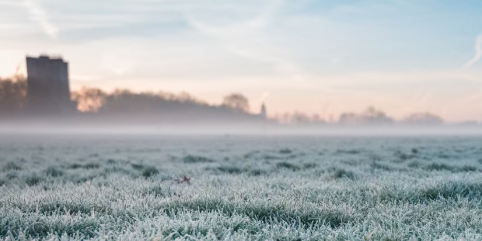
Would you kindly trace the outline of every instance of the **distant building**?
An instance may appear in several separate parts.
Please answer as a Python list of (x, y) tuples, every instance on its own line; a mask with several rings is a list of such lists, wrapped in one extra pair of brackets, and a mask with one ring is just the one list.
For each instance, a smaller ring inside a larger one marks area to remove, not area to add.
[(31, 112), (48, 114), (57, 113), (65, 113), (75, 111), (75, 105), (70, 98), (70, 93), (68, 67), (68, 63), (63, 61), (61, 58), (51, 58), (47, 56), (40, 56), (40, 58), (26, 57), (28, 78), (27, 82), (28, 86), (27, 90), (28, 102), (28, 107)]
[(267, 118), (267, 110), (265, 104), (263, 103), (261, 107), (261, 109), (259, 115), (261, 117), (265, 119)]

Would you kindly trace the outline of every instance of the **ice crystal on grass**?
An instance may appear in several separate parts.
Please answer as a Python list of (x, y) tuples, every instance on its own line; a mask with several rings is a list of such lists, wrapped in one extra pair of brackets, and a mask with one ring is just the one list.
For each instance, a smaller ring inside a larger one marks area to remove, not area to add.
[[(61, 142), (62, 138), (48, 141), (31, 139), (16, 143), (16, 148), (3, 148), (0, 170), (0, 240), (438, 240), (481, 240), (480, 228), (482, 224), (482, 173), (480, 169), (480, 138), (418, 138), (416, 142), (409, 138), (322, 138), (308, 137), (272, 138), (268, 137), (196, 138), (146, 138), (98, 141), (79, 138)], [(13, 145), (7, 140), (3, 140), (0, 145)]]

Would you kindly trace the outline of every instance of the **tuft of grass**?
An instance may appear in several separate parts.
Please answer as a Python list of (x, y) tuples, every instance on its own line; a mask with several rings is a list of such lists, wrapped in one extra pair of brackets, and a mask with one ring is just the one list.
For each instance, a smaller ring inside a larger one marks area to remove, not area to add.
[(52, 234), (56, 234), (60, 235), (64, 234), (71, 237), (75, 237), (75, 236), (87, 238), (92, 238), (97, 235), (97, 231), (100, 227), (99, 221), (89, 217), (83, 218), (76, 218), (66, 222), (60, 218), (53, 218), (45, 216), (28, 216), (22, 217), (11, 215), (13, 216), (5, 217), (4, 221), (0, 221), (0, 237), (5, 237), (8, 235), (20, 240), (35, 240), (39, 239), (43, 240)]
[(267, 173), (267, 171), (259, 169), (254, 169), (252, 170), (251, 170), (247, 173), (251, 176), (257, 176), (266, 175)]
[(337, 150), (336, 150), (335, 154), (347, 154), (354, 155), (359, 154), (363, 151), (354, 149), (348, 150), (343, 149), (339, 149)]
[(157, 197), (165, 197), (167, 193), (160, 185), (153, 185), (143, 190), (143, 193), (149, 195), (153, 195)]
[(147, 166), (146, 168), (145, 166), (142, 172), (142, 176), (144, 176), (146, 178), (152, 177), (153, 176), (159, 174), (159, 170), (156, 168), (151, 166)]
[(283, 159), (283, 158), (278, 156), (272, 155), (266, 154), (268, 155), (263, 155), (262, 158), (266, 160), (276, 160)]
[(83, 165), (82, 164), (74, 163), (70, 165), (69, 164), (68, 168), (73, 169), (78, 169), (83, 167)]
[(240, 168), (236, 166), (232, 166), (225, 165), (217, 167), (217, 170), (223, 173), (234, 174), (239, 174), (243, 172), (244, 171)]
[(431, 163), (431, 164), (426, 166), (424, 169), (431, 171), (441, 171), (445, 170), (450, 171), (454, 171), (456, 167), (441, 163)]
[(411, 155), (409, 155), (405, 153), (399, 153), (397, 156), (402, 162), (409, 159), (413, 158), (413, 156)]
[(114, 173), (118, 173), (124, 175), (128, 175), (129, 177), (132, 173), (133, 172), (129, 170), (121, 167), (115, 166), (113, 167), (104, 168), (104, 173), (109, 174)]
[(426, 166), (424, 169), (430, 171), (441, 171), (460, 172), (474, 172), (478, 170), (476, 167), (472, 166), (465, 165), (460, 167), (458, 166), (453, 166), (442, 163), (431, 163), (431, 164)]
[(115, 164), (118, 162), (114, 159), (111, 158), (107, 159), (106, 163), (108, 164), (112, 164), (110, 165)]
[(6, 171), (17, 171), (22, 170), (22, 167), (18, 164), (14, 162), (8, 162), (4, 165), (3, 170)]
[(330, 177), (334, 179), (344, 179), (344, 178), (353, 180), (357, 177), (356, 176), (353, 172), (344, 170), (344, 169), (335, 168), (328, 171), (331, 173)]
[(408, 167), (415, 168), (419, 168), (421, 165), (422, 164), (418, 161), (413, 161), (409, 163), (408, 166)]
[(145, 166), (143, 164), (131, 163), (131, 167), (136, 170), (141, 170), (145, 168)]
[(200, 156), (188, 155), (184, 157), (183, 160), (184, 163), (210, 163), (215, 162), (214, 160), (206, 157)]
[(291, 154), (293, 151), (287, 148), (284, 148), (278, 151), (280, 152), (278, 153), (283, 154)]
[(278, 204), (274, 203), (269, 205), (251, 203), (241, 204), (220, 199), (197, 199), (195, 200), (170, 202), (164, 210), (170, 216), (175, 216), (182, 210), (195, 210), (205, 212), (220, 212), (227, 216), (232, 216), (238, 214), (244, 215), (255, 221), (259, 221), (269, 223), (273, 220), (284, 221), (282, 222), (290, 223), (295, 226), (306, 228), (312, 227), (318, 224), (322, 223), (330, 227), (335, 228), (353, 222), (355, 218), (342, 210), (332, 209), (313, 209), (309, 208), (298, 210), (292, 209), (287, 207), (282, 204)]
[(71, 164), (68, 168), (73, 169), (81, 169), (79, 168), (88, 169), (95, 169), (100, 168), (100, 164), (99, 163), (95, 163), (91, 162), (91, 163), (82, 164), (76, 163)]
[(473, 166), (465, 165), (461, 167), (458, 169), (462, 172), (474, 172), (479, 170), (475, 167)]
[(374, 169), (378, 170), (391, 171), (392, 169), (392, 168), (386, 165), (382, 164), (378, 162), (372, 162), (370, 165), (371, 168)]
[(6, 174), (6, 178), (10, 180), (15, 179), (17, 179), (19, 176), (19, 172), (17, 171), (8, 171)]
[(82, 166), (84, 167), (82, 168), (87, 169), (96, 169), (100, 168), (100, 164), (98, 163), (88, 163)]
[(59, 177), (64, 175), (64, 172), (61, 170), (55, 167), (51, 166), (49, 167), (45, 170), (45, 174), (48, 176), (55, 177)]
[(303, 166), (304, 169), (312, 169), (318, 167), (318, 164), (316, 163), (304, 163)]
[(460, 197), (463, 198), (467, 198), (470, 200), (474, 199), (479, 200), (482, 196), (482, 183), (471, 183), (457, 182), (451, 181), (453, 182), (442, 183), (437, 185), (433, 187), (426, 188), (421, 190), (421, 196), (430, 200), (434, 200), (439, 198), (452, 199), (456, 199)]
[(43, 178), (35, 174), (34, 174), (30, 176), (29, 175), (26, 179), (25, 177), (25, 183), (30, 186), (34, 186), (40, 184), (43, 180)]
[(276, 167), (278, 168), (282, 168), (287, 169), (294, 171), (299, 171), (301, 168), (298, 166), (294, 164), (287, 162), (281, 162), (277, 163)]

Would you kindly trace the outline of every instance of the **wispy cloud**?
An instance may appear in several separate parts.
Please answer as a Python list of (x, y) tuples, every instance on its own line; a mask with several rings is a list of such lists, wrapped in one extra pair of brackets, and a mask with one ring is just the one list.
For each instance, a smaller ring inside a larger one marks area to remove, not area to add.
[(262, 103), (263, 102), (270, 96), (270, 92), (266, 91), (257, 99), (257, 103), (258, 102)]
[[(219, 41), (224, 48), (232, 54), (255, 62), (270, 64), (275, 72), (288, 76), (297, 81), (304, 80), (308, 77), (303, 68), (288, 57), (270, 41), (270, 36), (263, 31), (271, 25), (277, 17), (279, 10), (284, 6), (285, 2), (281, 0), (268, 0), (264, 6), (252, 8), (255, 15), (254, 17), (235, 22), (230, 21), (231, 24), (215, 25), (211, 25), (200, 19), (190, 12), (185, 13), (186, 20), (195, 30)], [(233, 13), (237, 13), (238, 9), (232, 9)], [(215, 13), (210, 17), (215, 19)], [(221, 18), (218, 22), (223, 22)]]
[(58, 29), (49, 19), (46, 12), (45, 11), (40, 5), (37, 0), (24, 0), (23, 2), (23, 6), (29, 11), (30, 17), (30, 18), (38, 24), (45, 33), (46, 34), (51, 38), (55, 39), (57, 37)]
[(482, 57), (482, 34), (477, 37), (475, 45), (475, 56), (464, 65), (464, 68), (469, 68), (474, 64), (479, 61)]

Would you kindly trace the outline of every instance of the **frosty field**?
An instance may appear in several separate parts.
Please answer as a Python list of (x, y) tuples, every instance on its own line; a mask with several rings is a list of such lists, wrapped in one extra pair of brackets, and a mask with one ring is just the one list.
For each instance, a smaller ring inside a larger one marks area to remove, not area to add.
[(98, 240), (398, 240), (482, 240), (482, 138), (474, 137), (250, 137), (223, 136), (213, 137), (118, 137), (80, 136), (75, 137), (55, 136), (19, 136), (1, 137), (0, 145), (0, 240), (65, 240), (69, 239)]

